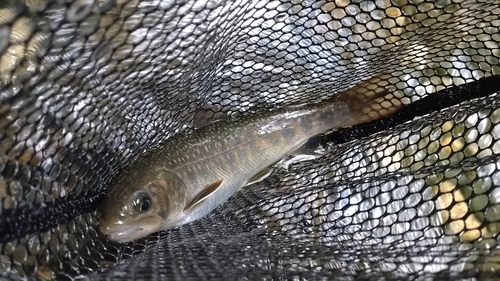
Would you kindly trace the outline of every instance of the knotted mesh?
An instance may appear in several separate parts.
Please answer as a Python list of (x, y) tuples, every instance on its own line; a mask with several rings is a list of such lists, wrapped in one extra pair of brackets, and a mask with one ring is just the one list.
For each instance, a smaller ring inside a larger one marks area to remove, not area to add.
[[(79, 0), (73, 1), (7, 0), (0, 4), (0, 280), (177, 280), (196, 279), (285, 280), (448, 279), (493, 278), (500, 268), (500, 108), (497, 96), (500, 86), (500, 4), (496, 1), (407, 0), (351, 1), (269, 1)], [(217, 119), (238, 120), (274, 108), (321, 101), (381, 72), (390, 75), (390, 85), (408, 106), (394, 115), (373, 123), (331, 132), (323, 138), (324, 157), (291, 165), (288, 169), (279, 166), (268, 179), (245, 188), (202, 220), (131, 243), (121, 244), (111, 243), (97, 229), (96, 211), (113, 177), (143, 153), (161, 145), (178, 132), (191, 132), (195, 124), (205, 124)]]

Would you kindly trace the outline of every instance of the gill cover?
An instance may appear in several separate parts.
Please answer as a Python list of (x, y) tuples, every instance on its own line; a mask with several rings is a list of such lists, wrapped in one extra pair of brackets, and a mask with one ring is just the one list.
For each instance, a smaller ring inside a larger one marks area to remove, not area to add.
[(169, 228), (176, 223), (182, 210), (183, 202), (185, 202), (185, 194), (186, 188), (180, 179), (174, 174), (163, 169), (156, 169), (154, 170), (144, 169), (134, 173), (125, 173), (119, 177), (102, 204), (99, 213), (100, 229), (110, 240), (122, 243), (132, 241), (146, 236), (160, 230)]

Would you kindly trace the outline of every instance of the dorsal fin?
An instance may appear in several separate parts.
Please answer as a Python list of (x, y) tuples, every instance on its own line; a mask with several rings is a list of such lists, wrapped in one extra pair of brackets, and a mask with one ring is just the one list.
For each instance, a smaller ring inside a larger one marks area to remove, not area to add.
[(213, 194), (221, 185), (223, 181), (222, 179), (218, 181), (211, 184), (205, 188), (184, 208), (184, 210), (188, 210), (192, 208)]

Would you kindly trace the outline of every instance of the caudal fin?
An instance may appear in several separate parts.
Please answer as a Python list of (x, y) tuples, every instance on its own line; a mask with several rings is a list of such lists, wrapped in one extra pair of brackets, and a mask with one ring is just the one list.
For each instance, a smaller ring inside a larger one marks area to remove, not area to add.
[(387, 74), (381, 74), (368, 79), (353, 87), (337, 95), (338, 100), (347, 104), (350, 110), (350, 116), (341, 125), (341, 127), (348, 127), (371, 121), (376, 120), (389, 115), (401, 109), (404, 105), (399, 97), (395, 96), (397, 95), (387, 88), (390, 84), (388, 80), (391, 76)]

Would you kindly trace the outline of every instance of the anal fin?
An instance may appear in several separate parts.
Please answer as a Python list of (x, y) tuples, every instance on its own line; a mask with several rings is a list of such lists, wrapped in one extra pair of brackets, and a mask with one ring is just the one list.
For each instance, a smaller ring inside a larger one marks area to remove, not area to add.
[(288, 155), (282, 158), (276, 165), (281, 167), (289, 171), (291, 165), (299, 162), (308, 161), (316, 159), (324, 155), (324, 149), (321, 143), (321, 136), (314, 136), (306, 141), (305, 143), (295, 150)]

